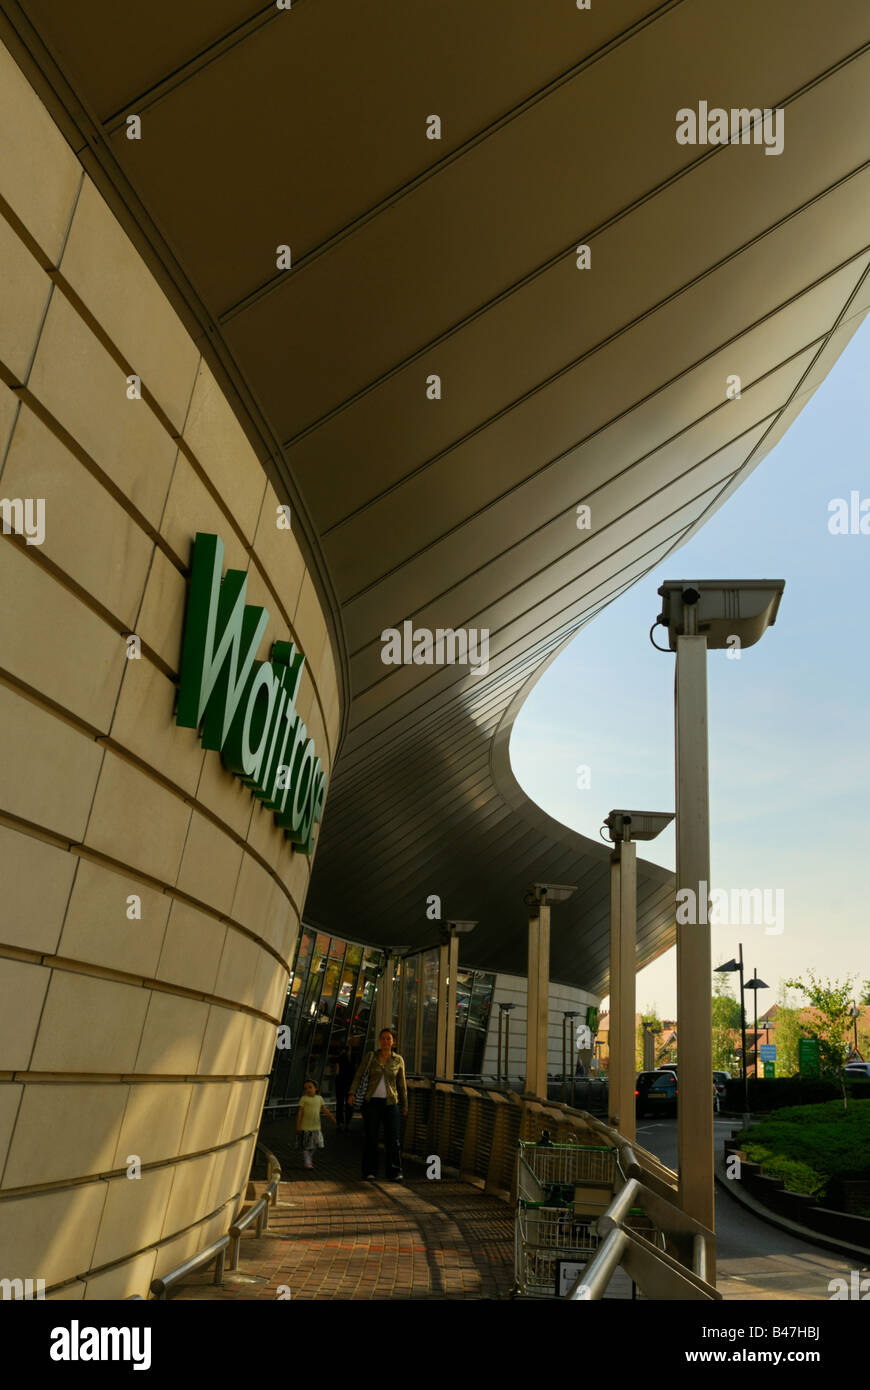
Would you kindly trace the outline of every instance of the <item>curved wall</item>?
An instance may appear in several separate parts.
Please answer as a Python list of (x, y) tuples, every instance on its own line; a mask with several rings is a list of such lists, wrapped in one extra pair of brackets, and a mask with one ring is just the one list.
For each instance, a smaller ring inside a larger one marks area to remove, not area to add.
[[(0, 499), (44, 499), (45, 537), (0, 532), (0, 884), (0, 1277), (45, 1279), (49, 1298), (118, 1298), (147, 1291), (148, 1282), (226, 1230), (247, 1178), (312, 861), (291, 848), (270, 814), (173, 715), (192, 542), (197, 530), (218, 533), (225, 543), (225, 566), (248, 571), (247, 601), (267, 607), (271, 620), (257, 657), (265, 658), (272, 641), (293, 637), (307, 658), (297, 704), (329, 777), (341, 717), (334, 658), (320, 606), (292, 531), (277, 527), (278, 498), (197, 348), (11, 57), (0, 50)], [(128, 399), (128, 376), (141, 377), (143, 399)], [(141, 638), (141, 659), (128, 659), (130, 633)]]

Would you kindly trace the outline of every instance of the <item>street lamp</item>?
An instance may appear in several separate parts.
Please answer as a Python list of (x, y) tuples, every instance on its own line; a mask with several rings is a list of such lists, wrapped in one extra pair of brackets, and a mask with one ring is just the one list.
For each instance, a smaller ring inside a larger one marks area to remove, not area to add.
[[(675, 653), (676, 873), (677, 902), (686, 889), (694, 900), (707, 890), (710, 874), (707, 712), (707, 649), (743, 649), (756, 643), (775, 620), (784, 587), (783, 580), (708, 580), (696, 582), (667, 580), (658, 590), (663, 602), (657, 621), (668, 628), (668, 649)], [(714, 1175), (713, 1120), (710, 1092), (712, 1071), (711, 938), (706, 912), (696, 912), (694, 921), (677, 921), (677, 1010), (681, 1034), (680, 1093), (678, 1132), (680, 1203), (684, 1211), (712, 1231), (714, 1227)], [(708, 1248), (709, 1266), (714, 1267), (714, 1251)]]
[[(780, 580), (712, 580), (696, 582), (666, 581), (658, 591), (664, 601), (657, 622), (668, 627), (669, 649), (676, 653), (675, 696), (677, 840), (677, 893), (688, 890), (696, 902), (709, 883), (709, 810), (706, 675), (706, 650), (752, 646), (775, 621), (785, 582)], [(705, 911), (697, 911), (694, 921), (677, 922), (677, 975), (678, 1015), (684, 1042), (678, 1134), (680, 1155), (680, 1186), (684, 1210), (713, 1229), (713, 1138), (709, 1091), (712, 1068), (712, 1033), (709, 989), (702, 998), (696, 984), (710, 977), (710, 933)], [(745, 1076), (745, 1013), (743, 1019)]]
[(757, 1082), (759, 1073), (758, 1030), (758, 990), (770, 988), (758, 977), (756, 968), (753, 978), (746, 983), (745, 988), (754, 990), (754, 1074)]
[(848, 1014), (853, 1019), (853, 1050), (854, 1054), (858, 1054), (858, 1042), (857, 1025), (858, 1019), (861, 1015), (861, 1009), (853, 1002)]
[(740, 990), (741, 1034), (742, 1039), (741, 1068), (744, 1085), (744, 1115), (748, 1117), (749, 1111), (746, 1039), (745, 1006), (744, 999), (744, 976), (742, 942), (739, 947), (739, 960), (732, 959), (728, 962), (716, 968), (715, 973), (728, 973), (739, 972)]

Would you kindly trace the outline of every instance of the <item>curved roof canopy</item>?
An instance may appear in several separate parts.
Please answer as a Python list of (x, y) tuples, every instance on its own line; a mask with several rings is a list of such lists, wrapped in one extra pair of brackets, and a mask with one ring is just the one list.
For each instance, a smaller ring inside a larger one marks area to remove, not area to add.
[[(580, 892), (554, 916), (552, 975), (600, 992), (607, 986), (608, 850), (550, 820), (519, 791), (506, 761), (510, 724), (530, 680), (595, 613), (682, 543), (766, 455), (829, 369), (870, 306), (868, 204), (870, 184), (870, 13), (865, 0), (732, 0), (625, 0), (581, 10), (567, 0), (294, 1), (289, 10), (245, 0), (186, 5), (155, 0), (118, 21), (116, 0), (1, 2), (7, 30), (93, 175), (148, 255), (217, 368), (282, 496), (288, 497), (330, 620), (346, 693), (345, 737), (332, 782), (306, 913), (310, 921), (361, 940), (408, 947), (433, 941), (425, 899), (438, 893), (445, 915), (480, 921), (461, 949), (467, 965), (525, 970), (523, 887), (532, 879), (578, 883)], [(383, 664), (381, 632), (408, 620), (417, 628), (489, 630), (490, 668)], [(673, 940), (672, 878), (654, 865), (639, 865), (639, 963), (649, 961)], [(678, 111), (734, 111), (746, 142), (678, 143)], [(128, 115), (141, 116), (142, 139), (127, 139)], [(753, 108), (772, 110), (768, 125), (749, 126)], [(591, 529), (577, 529), (578, 505), (591, 508)], [(291, 269), (276, 268), (280, 245), (291, 248)]]

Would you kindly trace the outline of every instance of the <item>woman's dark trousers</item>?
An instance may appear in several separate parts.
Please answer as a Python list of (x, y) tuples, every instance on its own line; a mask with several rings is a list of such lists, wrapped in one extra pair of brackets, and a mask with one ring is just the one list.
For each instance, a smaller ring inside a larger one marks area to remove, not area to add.
[(401, 1164), (399, 1134), (399, 1105), (389, 1105), (386, 1099), (380, 1098), (367, 1101), (363, 1106), (364, 1140), (362, 1171), (364, 1177), (378, 1174), (378, 1145), (379, 1131), (383, 1126), (386, 1154), (387, 1177), (393, 1178), (401, 1174)]

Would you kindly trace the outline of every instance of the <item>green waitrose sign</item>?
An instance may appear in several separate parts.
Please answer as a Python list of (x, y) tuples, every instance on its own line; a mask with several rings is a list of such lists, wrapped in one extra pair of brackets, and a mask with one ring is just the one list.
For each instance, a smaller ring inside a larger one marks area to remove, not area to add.
[(295, 848), (309, 855), (313, 850), (314, 827), (322, 816), (326, 775), (295, 705), (305, 659), (292, 642), (273, 642), (269, 660), (257, 662), (254, 657), (270, 620), (266, 608), (245, 604), (247, 574), (230, 569), (222, 580), (224, 549), (221, 539), (213, 534), (196, 534), (183, 642), (180, 686), (176, 716), (177, 725), (201, 730), (202, 747), (219, 751), (225, 767), (251, 788), (251, 792), (275, 813), (275, 820)]

